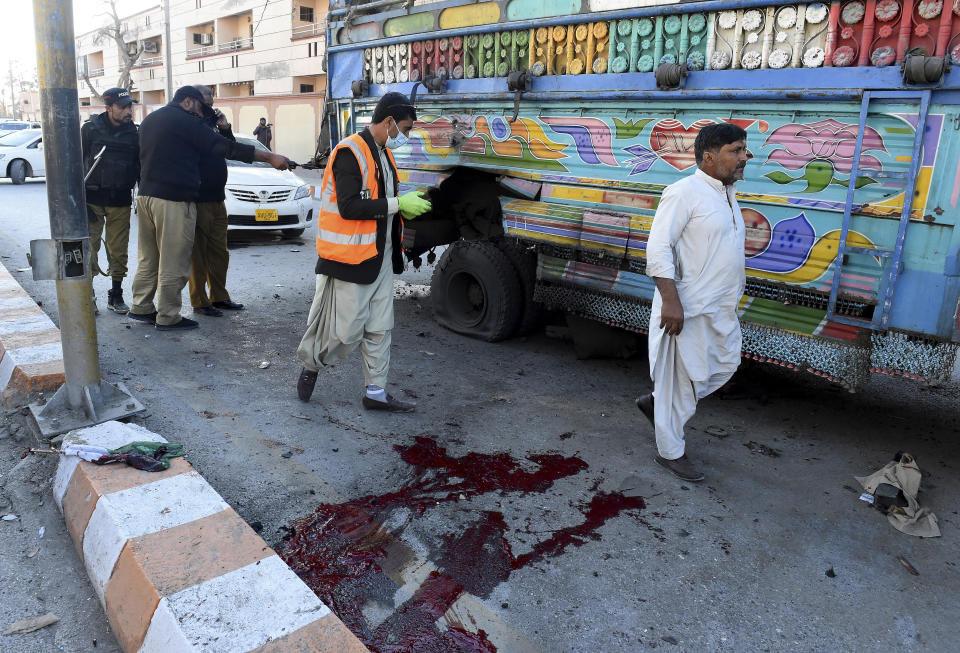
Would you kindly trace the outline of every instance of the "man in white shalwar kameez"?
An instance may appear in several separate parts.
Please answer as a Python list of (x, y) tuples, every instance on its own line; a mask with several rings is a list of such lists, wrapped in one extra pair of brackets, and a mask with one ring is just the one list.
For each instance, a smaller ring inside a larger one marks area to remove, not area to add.
[(699, 132), (694, 146), (698, 169), (694, 174), (670, 185), (664, 190), (652, 225), (646, 249), (646, 272), (656, 283), (649, 328), (649, 359), (654, 392), (636, 399), (638, 407), (654, 425), (658, 453), (656, 461), (684, 481), (701, 481), (704, 475), (685, 455), (684, 426), (695, 413), (697, 402), (719, 388), (729, 380), (739, 366), (742, 340), (737, 310), (745, 285), (744, 253), (745, 231), (741, 213), (736, 200), (734, 182), (743, 179), (743, 169), (751, 156), (746, 147), (746, 132), (733, 124), (723, 123), (706, 126)]

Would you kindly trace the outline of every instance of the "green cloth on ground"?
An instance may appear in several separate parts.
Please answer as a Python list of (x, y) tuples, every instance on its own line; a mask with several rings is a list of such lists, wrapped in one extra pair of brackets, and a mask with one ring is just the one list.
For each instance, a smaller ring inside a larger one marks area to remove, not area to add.
[(168, 469), (172, 458), (184, 456), (184, 446), (176, 443), (164, 442), (136, 441), (119, 448), (111, 450), (111, 454), (119, 454), (136, 453), (141, 455), (148, 456), (158, 461), (163, 470)]

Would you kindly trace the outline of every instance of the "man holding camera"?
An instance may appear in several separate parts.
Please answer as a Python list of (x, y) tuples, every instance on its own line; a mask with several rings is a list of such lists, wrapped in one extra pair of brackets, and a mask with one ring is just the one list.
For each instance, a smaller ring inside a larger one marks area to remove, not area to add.
[(272, 124), (268, 124), (265, 117), (261, 117), (258, 126), (254, 129), (253, 134), (261, 144), (268, 149), (271, 149), (272, 133)]

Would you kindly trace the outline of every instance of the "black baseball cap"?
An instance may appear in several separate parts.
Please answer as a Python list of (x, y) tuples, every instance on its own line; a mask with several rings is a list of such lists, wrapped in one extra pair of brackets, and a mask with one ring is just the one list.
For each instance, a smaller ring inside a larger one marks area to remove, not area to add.
[(102, 94), (103, 101), (106, 106), (113, 104), (119, 104), (122, 108), (136, 102), (127, 90), (119, 87), (115, 87), (109, 89)]
[(175, 93), (173, 99), (173, 103), (179, 103), (188, 98), (196, 99), (202, 102), (204, 98), (202, 93), (194, 87), (187, 85), (179, 88)]

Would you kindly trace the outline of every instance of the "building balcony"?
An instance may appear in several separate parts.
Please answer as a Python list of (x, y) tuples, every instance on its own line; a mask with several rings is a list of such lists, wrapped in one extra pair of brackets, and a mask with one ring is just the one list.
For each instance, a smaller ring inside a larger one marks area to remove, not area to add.
[(327, 22), (321, 22), (303, 25), (293, 27), (292, 31), (291, 40), (310, 38), (320, 36), (325, 36), (327, 27)]
[(103, 76), (105, 72), (104, 68), (97, 68), (89, 70), (88, 76), (91, 78)]
[(134, 65), (133, 68), (142, 68), (163, 65), (163, 56), (152, 56), (150, 57), (140, 57)]
[(193, 48), (186, 51), (186, 58), (190, 59), (240, 51), (253, 49), (253, 37), (233, 39), (227, 42)]
[(226, 42), (218, 44), (218, 53), (229, 52), (234, 52), (239, 50), (252, 49), (253, 47), (253, 40), (252, 36), (247, 38), (236, 38)]

